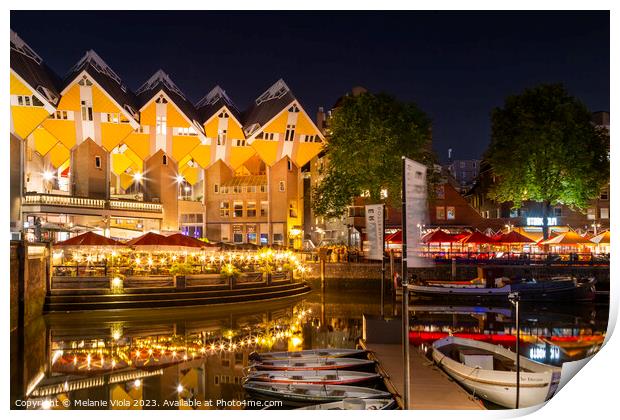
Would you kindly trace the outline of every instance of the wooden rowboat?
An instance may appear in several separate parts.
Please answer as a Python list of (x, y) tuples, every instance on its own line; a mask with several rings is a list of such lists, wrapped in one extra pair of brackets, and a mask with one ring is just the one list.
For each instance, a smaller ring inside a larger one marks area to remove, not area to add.
[(258, 362), (249, 367), (259, 370), (301, 371), (316, 370), (366, 370), (374, 368), (375, 362), (367, 359), (339, 358), (324, 358), (311, 357), (307, 358), (294, 358), (266, 360)]
[(275, 400), (282, 401), (287, 405), (315, 404), (340, 401), (346, 398), (372, 398), (387, 399), (391, 398), (390, 392), (369, 388), (352, 386), (332, 385), (292, 384), (275, 384), (271, 383), (250, 381), (244, 384), (243, 387), (249, 395), (255, 398), (263, 400)]
[(349, 399), (345, 399), (341, 401), (321, 404), (314, 405), (298, 408), (295, 410), (388, 410), (395, 407), (395, 401), (392, 399), (362, 399), (353, 398)]
[(246, 378), (247, 381), (254, 381), (276, 383), (283, 383), (287, 384), (292, 383), (318, 384), (323, 385), (348, 385), (372, 382), (378, 380), (381, 376), (376, 373), (372, 373), (352, 371), (328, 370), (287, 371), (263, 371), (251, 372)]
[(303, 358), (312, 357), (352, 358), (365, 357), (367, 351), (360, 349), (330, 348), (325, 349), (314, 349), (290, 352), (288, 351), (259, 353), (254, 355), (257, 360), (274, 359)]
[[(504, 347), (483, 342), (459, 337), (450, 336), (434, 342), (432, 355), (434, 361), (444, 369), (447, 373), (464, 387), (478, 396), (507, 408), (516, 408), (516, 384), (517, 380), (516, 365), (516, 353)], [(553, 396), (557, 389), (560, 381), (561, 368), (538, 363), (524, 357), (520, 355), (520, 367), (519, 408), (542, 404)]]

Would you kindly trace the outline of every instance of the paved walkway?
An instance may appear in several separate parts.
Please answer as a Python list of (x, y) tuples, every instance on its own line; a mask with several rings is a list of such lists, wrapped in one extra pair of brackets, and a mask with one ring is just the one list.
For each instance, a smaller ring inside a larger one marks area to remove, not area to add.
[[(411, 381), (410, 392), (410, 409), (423, 410), (479, 410), (484, 408), (480, 402), (475, 400), (462, 388), (429, 360), (413, 346), (410, 349), (410, 377)], [(366, 344), (365, 346), (369, 351), (374, 352), (374, 357), (378, 362), (383, 374), (388, 376), (386, 383), (390, 381), (399, 395), (403, 395), (403, 384), (402, 351), (401, 346), (397, 344)], [(402, 398), (398, 401), (402, 404)]]

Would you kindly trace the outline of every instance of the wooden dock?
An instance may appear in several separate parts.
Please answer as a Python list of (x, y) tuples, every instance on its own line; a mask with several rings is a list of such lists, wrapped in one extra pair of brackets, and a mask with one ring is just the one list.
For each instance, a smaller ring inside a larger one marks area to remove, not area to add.
[[(478, 410), (485, 409), (481, 402), (475, 399), (431, 361), (424, 356), (418, 349), (412, 346), (410, 350), (410, 400), (409, 409), (420, 410)], [(403, 376), (402, 349), (400, 344), (368, 344), (360, 341), (361, 346), (370, 352), (369, 357), (377, 361), (380, 373), (383, 375), (389, 391), (396, 395), (396, 399), (400, 407), (404, 409), (403, 394)]]

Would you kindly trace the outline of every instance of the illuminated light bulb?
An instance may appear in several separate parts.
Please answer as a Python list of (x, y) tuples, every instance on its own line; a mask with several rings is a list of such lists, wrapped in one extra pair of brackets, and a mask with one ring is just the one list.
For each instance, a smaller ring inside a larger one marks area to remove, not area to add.
[(176, 261), (177, 260), (177, 256), (175, 255), (173, 255), (172, 258), (173, 261)]
[(139, 172), (135, 172), (133, 176), (134, 181), (140, 182), (143, 178), (143, 175)]
[(237, 346), (236, 344), (232, 344), (231, 348), (234, 350), (238, 347)]
[(149, 257), (147, 261), (148, 265), (153, 265), (153, 259)]
[(180, 383), (177, 387), (177, 392), (179, 393), (183, 392), (184, 389), (182, 385)]
[(161, 264), (165, 264), (166, 262), (166, 258), (161, 258), (160, 261)]
[(134, 386), (135, 388), (139, 388), (141, 385), (141, 381), (140, 379), (136, 379), (134, 382)]
[(49, 171), (44, 171), (43, 174), (43, 179), (46, 181), (51, 181), (54, 177), (54, 176), (53, 172)]
[(112, 251), (111, 255), (112, 257), (116, 257), (118, 255), (116, 251)]
[(76, 365), (77, 363), (77, 359), (78, 361), (77, 356), (74, 356), (73, 360), (73, 364)]
[(206, 350), (203, 346), (200, 350), (200, 352), (204, 354), (206, 351)]
[(149, 349), (148, 352), (149, 355), (152, 355), (153, 354), (153, 350), (151, 349)]
[(176, 180), (178, 183), (182, 183), (184, 181), (184, 177), (183, 176), (179, 174), (179, 175), (176, 176)]
[(185, 353), (183, 356), (183, 360), (187, 361), (188, 359), (188, 357)]
[(173, 357), (176, 357), (177, 353), (176, 351), (173, 351), (172, 354)]
[(210, 348), (211, 350), (215, 350), (215, 344), (211, 344)]
[(205, 261), (206, 260), (206, 256), (202, 255), (201, 254), (200, 259), (201, 261)]
[(115, 359), (112, 359), (112, 363), (111, 364), (113, 368), (116, 366), (116, 362)]
[(138, 257), (136, 257), (135, 260), (136, 265), (140, 265), (141, 263), (141, 259)]

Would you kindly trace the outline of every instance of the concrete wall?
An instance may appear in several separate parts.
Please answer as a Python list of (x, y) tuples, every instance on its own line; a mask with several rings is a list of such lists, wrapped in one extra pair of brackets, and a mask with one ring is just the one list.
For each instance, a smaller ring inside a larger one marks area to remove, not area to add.
[[(176, 162), (171, 157), (166, 155), (161, 149), (144, 162), (144, 195), (145, 201), (159, 201), (163, 206), (163, 211), (162, 230), (176, 231), (179, 229), (178, 216), (178, 185), (176, 179), (178, 172), (178, 167)], [(166, 163), (164, 163), (164, 156), (166, 156)]]
[[(71, 155), (71, 172), (72, 194), (76, 196), (101, 199), (107, 199), (109, 195), (108, 163), (109, 155), (103, 148), (90, 139), (87, 139), (72, 150)], [(96, 157), (101, 158), (101, 164), (99, 168), (96, 167)]]

